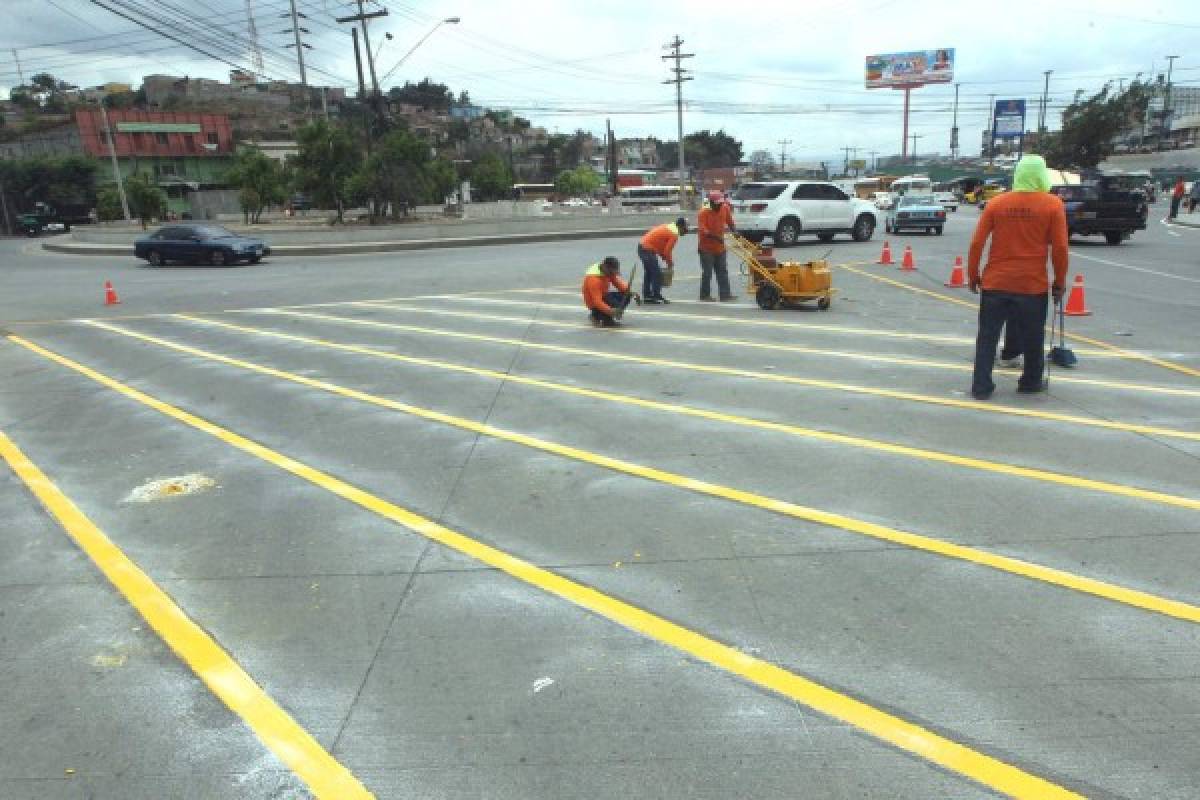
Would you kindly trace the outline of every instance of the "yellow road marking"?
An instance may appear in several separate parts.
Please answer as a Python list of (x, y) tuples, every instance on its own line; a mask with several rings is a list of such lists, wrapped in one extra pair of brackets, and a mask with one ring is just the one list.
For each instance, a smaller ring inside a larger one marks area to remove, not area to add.
[[(714, 374), (785, 383), (823, 389), (930, 404), (984, 413), (990, 413), (1077, 424), (1090, 427), (1200, 441), (1200, 433), (1175, 429), (1120, 422), (990, 403), (985, 403), (816, 379), (662, 359), (559, 345), (531, 342), (523, 340), (393, 323), (279, 309), (271, 313), (417, 333), (578, 355)], [(380, 308), (410, 309), (404, 307), (379, 304)]]
[[(1122, 358), (1141, 361), (1195, 377), (1200, 377), (1200, 370), (1135, 351), (1122, 348), (1112, 344), (1076, 333), (1065, 333), (1066, 338), (1086, 343), (1098, 347)], [(977, 309), (977, 304), (937, 292), (913, 286), (848, 265), (837, 265), (850, 271), (877, 281), (973, 309)]]
[(1036, 564), (860, 520), (846, 516), (780, 500), (611, 457), (382, 397), (328, 382), (200, 349), (100, 322), (91, 322), (94, 326), (180, 352), (262, 374), (410, 415), (633, 476), (863, 535), (931, 553), (961, 560), (1193, 622), (1200, 622), (1200, 607)]
[[(829, 350), (792, 345), (765, 343), (748, 340), (644, 330), (626, 327), (619, 330), (619, 335), (637, 337), (660, 338), (690, 342), (702, 342), (776, 351), (793, 352), (856, 360), (966, 372), (972, 372), (972, 365), (870, 353)], [(402, 306), (381, 301), (361, 301), (350, 305), (367, 308), (379, 308), (431, 315), (508, 322), (516, 324), (545, 326), (559, 328), (576, 327), (567, 322), (413, 306)], [(1056, 381), (1138, 392), (1196, 397), (1200, 397), (1200, 390), (1159, 386), (1121, 381), (1055, 375)], [(285, 312), (299, 307), (289, 306), (283, 309), (257, 309), (263, 313)], [(574, 306), (548, 306), (553, 309), (568, 308), (578, 313), (579, 308)], [(589, 326), (577, 326), (582, 330), (592, 330)]]
[(1200, 500), (1114, 483), (1044, 470), (830, 432), (770, 421), (576, 386), (433, 359), (405, 355), (362, 346), (234, 324), (180, 313), (178, 318), (253, 335), (306, 344), (378, 358), (485, 377), (580, 396), (797, 436), (1017, 477), (1026, 478), (1200, 511)]
[(640, 634), (859, 729), (887, 743), (1011, 797), (1032, 800), (1079, 800), (1082, 796), (848, 696), (606, 594), (469, 537), (209, 421), (185, 411), (22, 338), (10, 335), (10, 340), (46, 358), (75, 371), (127, 397), (261, 459), (414, 532)]
[[(737, 325), (790, 329), (799, 332), (813, 331), (838, 334), (849, 334), (894, 339), (903, 339), (941, 343), (975, 345), (975, 338), (942, 334), (927, 334), (887, 329), (863, 328), (823, 323), (794, 323), (763, 319), (743, 319), (725, 315), (695, 314), (660, 316), (672, 322), (715, 321)], [(424, 299), (441, 299), (465, 302), (515, 306), (557, 310), (570, 310), (578, 314), (582, 306), (481, 296), (451, 295), (431, 295)], [(1107, 351), (1078, 348), (1075, 352), (1097, 357), (1116, 358), (1119, 357)], [(363, 305), (384, 304), (400, 301), (375, 300), (331, 305)], [(542, 294), (575, 294), (545, 290)], [(286, 309), (297, 308), (301, 306), (285, 306)], [(672, 301), (673, 304), (686, 301)], [(706, 303), (705, 308), (713, 305)]]
[[(80, 548), (173, 651), (235, 714), (242, 718), (263, 744), (307, 784), (317, 798), (344, 800), (373, 798), (358, 780), (266, 694), (250, 675), (101, 531), (1, 430), (0, 455)], [(35, 345), (30, 348), (51, 357)], [(29, 348), (29, 343), (10, 337)]]

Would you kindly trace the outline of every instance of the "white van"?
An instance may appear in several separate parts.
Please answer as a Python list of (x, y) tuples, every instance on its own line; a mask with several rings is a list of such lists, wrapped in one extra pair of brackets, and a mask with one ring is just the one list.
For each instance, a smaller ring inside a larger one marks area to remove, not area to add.
[(889, 188), (894, 195), (899, 196), (910, 193), (921, 194), (933, 194), (931, 179), (923, 175), (913, 175), (900, 178), (894, 181)]

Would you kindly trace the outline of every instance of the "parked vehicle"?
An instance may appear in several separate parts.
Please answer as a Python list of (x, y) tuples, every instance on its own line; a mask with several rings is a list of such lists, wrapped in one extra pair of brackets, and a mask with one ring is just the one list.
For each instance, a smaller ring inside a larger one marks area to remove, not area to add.
[(1003, 184), (989, 181), (979, 185), (972, 191), (967, 193), (964, 198), (965, 202), (978, 205), (982, 209), (987, 201), (1008, 190)]
[(890, 211), (885, 222), (885, 230), (890, 233), (898, 233), (904, 230), (921, 230), (939, 235), (943, 233), (947, 212), (932, 194), (922, 195), (911, 193), (901, 198), (895, 208)]
[(73, 225), (89, 224), (95, 221), (88, 206), (80, 204), (74, 205), (52, 206), (38, 201), (32, 210), (18, 214), (18, 228), (29, 237), (35, 237), (44, 232), (69, 232)]
[(839, 233), (849, 234), (856, 242), (869, 241), (878, 225), (878, 210), (872, 202), (849, 196), (831, 183), (819, 181), (778, 181), (744, 183), (735, 195), (733, 203), (739, 233), (757, 244), (770, 235), (777, 247), (795, 245), (801, 235), (814, 234), (821, 242), (830, 242)]
[(1066, 208), (1069, 236), (1103, 235), (1109, 245), (1119, 245), (1136, 231), (1145, 229), (1149, 210), (1145, 193), (1139, 189), (1126, 189), (1116, 180), (1101, 176), (1075, 185), (1062, 185), (1053, 187), (1051, 191), (1062, 199)]
[(939, 204), (944, 208), (952, 212), (956, 212), (959, 202), (958, 198), (952, 191), (940, 191), (934, 193), (934, 197)]
[(899, 178), (892, 182), (890, 189), (894, 196), (898, 197), (910, 193), (925, 195), (931, 194), (933, 190), (932, 182), (927, 176), (921, 175), (912, 175)]
[(270, 255), (271, 249), (262, 239), (240, 236), (218, 225), (205, 224), (201, 225), (168, 225), (145, 237), (137, 239), (135, 243), (135, 256), (144, 259), (154, 266), (163, 266), (169, 262), (200, 263), (222, 266), (239, 262), (257, 263), (265, 256)]
[(894, 199), (891, 193), (886, 191), (877, 191), (873, 193), (872, 199), (877, 209), (882, 210), (887, 210), (893, 207), (894, 203)]

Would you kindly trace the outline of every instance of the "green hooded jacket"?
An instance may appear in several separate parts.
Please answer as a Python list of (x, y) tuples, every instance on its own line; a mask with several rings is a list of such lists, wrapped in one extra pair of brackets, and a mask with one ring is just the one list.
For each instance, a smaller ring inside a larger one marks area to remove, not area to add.
[(1048, 192), (1051, 187), (1051, 180), (1043, 157), (1031, 154), (1022, 156), (1015, 168), (1013, 176), (1013, 192)]

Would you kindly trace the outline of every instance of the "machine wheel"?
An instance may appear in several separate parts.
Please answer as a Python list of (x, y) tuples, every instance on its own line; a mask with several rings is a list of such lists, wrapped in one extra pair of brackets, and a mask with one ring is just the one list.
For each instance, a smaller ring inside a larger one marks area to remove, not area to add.
[(157, 250), (150, 250), (147, 255), (147, 260), (150, 265), (157, 267), (164, 266), (165, 261)]
[(774, 235), (774, 241), (777, 246), (785, 247), (792, 246), (796, 244), (801, 231), (801, 227), (799, 221), (794, 218), (789, 217), (781, 220)]
[(818, 240), (823, 243), (828, 243), (834, 241), (835, 234), (831, 232), (822, 232), (817, 234)]
[(214, 266), (224, 266), (226, 263), (226, 256), (224, 252), (220, 250), (214, 250), (209, 257), (210, 264)]
[(817, 306), (818, 310), (823, 311), (827, 311), (831, 306), (831, 297), (820, 297), (817, 302)]
[(763, 283), (758, 287), (755, 297), (756, 301), (760, 308), (767, 310), (774, 310), (779, 307), (782, 300), (782, 296), (780, 290), (768, 283)]
[(874, 232), (876, 224), (875, 220), (868, 214), (862, 214), (856, 220), (852, 232), (852, 239), (857, 242), (864, 242), (870, 240)]
[(1117, 245), (1121, 244), (1123, 237), (1122, 232), (1118, 231), (1106, 231), (1104, 234), (1106, 241), (1109, 245)]

